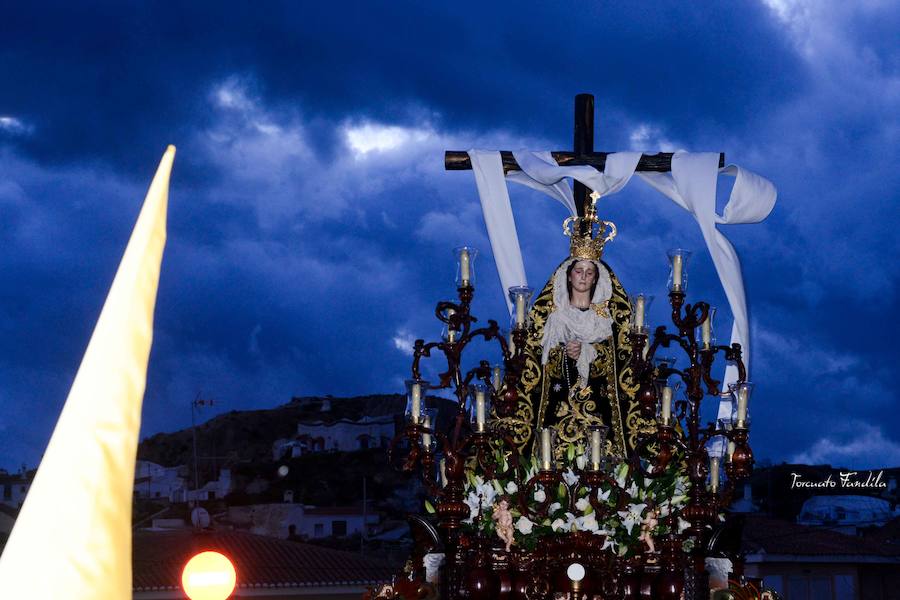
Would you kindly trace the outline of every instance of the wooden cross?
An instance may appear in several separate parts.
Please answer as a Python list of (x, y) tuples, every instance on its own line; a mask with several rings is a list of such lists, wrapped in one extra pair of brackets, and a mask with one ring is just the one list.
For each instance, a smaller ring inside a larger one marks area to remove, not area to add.
[[(603, 172), (608, 152), (593, 152), (594, 134), (594, 96), (590, 94), (578, 94), (575, 98), (574, 129), (574, 140), (573, 151), (554, 151), (550, 153), (560, 166), (589, 165)], [(642, 154), (635, 171), (654, 172), (670, 172), (673, 153), (660, 153), (653, 154)], [(468, 154), (463, 151), (445, 151), (445, 170), (471, 170), (471, 164)], [(574, 181), (574, 197), (579, 216), (584, 216), (589, 196), (588, 189), (582, 183)], [(501, 155), (504, 171), (521, 170), (511, 151), (501, 151)], [(724, 153), (720, 153), (719, 168), (724, 166)]]

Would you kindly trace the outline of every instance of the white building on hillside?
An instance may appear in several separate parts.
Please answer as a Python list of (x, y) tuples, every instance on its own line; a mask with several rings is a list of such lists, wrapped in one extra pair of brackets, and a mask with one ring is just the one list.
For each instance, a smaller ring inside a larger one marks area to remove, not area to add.
[(245, 529), (253, 533), (286, 539), (291, 538), (316, 539), (331, 537), (347, 537), (361, 534), (365, 529), (366, 535), (376, 535), (381, 516), (371, 510), (366, 513), (359, 507), (319, 507), (290, 503), (280, 503), (228, 507), (227, 521), (238, 529)]
[(153, 462), (138, 460), (136, 465), (134, 493), (137, 498), (165, 500), (176, 503), (192, 501), (204, 501), (224, 498), (232, 489), (231, 471), (227, 469), (220, 469), (219, 479), (208, 482), (199, 489), (188, 489), (193, 486), (188, 483), (188, 472), (186, 466), (164, 467)]
[(199, 489), (195, 490), (183, 490), (176, 501), (205, 501), (219, 499), (224, 499), (232, 490), (232, 486), (231, 473), (230, 469), (222, 468), (219, 473), (219, 479), (208, 482)]
[(345, 452), (373, 448), (386, 448), (395, 433), (395, 421), (393, 416), (366, 416), (358, 420), (345, 419), (329, 422), (319, 420), (299, 423), (297, 427), (297, 433), (293, 438), (277, 440), (273, 445), (273, 459), (277, 461), (286, 458), (297, 457), (310, 452), (337, 451)]
[(185, 487), (185, 480), (184, 475), (185, 467), (165, 467), (149, 461), (139, 460), (136, 462), (134, 491), (135, 497), (149, 499), (163, 499), (172, 501), (174, 495)]

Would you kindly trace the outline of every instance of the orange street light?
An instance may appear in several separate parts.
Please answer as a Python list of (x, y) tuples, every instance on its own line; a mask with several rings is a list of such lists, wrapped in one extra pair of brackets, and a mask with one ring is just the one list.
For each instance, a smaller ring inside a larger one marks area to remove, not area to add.
[(182, 587), (190, 600), (226, 600), (235, 588), (236, 582), (236, 572), (232, 563), (227, 557), (220, 553), (212, 551), (206, 551), (193, 556), (185, 565), (182, 575)]

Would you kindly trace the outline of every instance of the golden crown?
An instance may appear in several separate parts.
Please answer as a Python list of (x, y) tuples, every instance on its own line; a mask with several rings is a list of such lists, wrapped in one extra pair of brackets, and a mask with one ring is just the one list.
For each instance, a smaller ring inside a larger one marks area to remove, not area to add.
[(563, 223), (563, 233), (570, 238), (570, 256), (577, 259), (600, 260), (602, 256), (605, 243), (614, 239), (617, 233), (617, 229), (614, 223), (600, 219), (596, 212), (596, 203), (600, 196), (596, 191), (590, 194), (591, 202), (586, 208), (584, 217), (569, 217)]

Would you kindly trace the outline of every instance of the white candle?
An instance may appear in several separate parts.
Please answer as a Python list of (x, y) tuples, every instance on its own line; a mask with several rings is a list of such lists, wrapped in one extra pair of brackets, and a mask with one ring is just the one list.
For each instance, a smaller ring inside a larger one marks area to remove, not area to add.
[(440, 473), (441, 483), (442, 487), (446, 487), (448, 483), (446, 473), (446, 465), (445, 458), (441, 458), (439, 465), (440, 465)]
[(419, 383), (413, 383), (411, 387), (411, 418), (413, 423), (418, 423), (420, 417), (421, 403), (421, 387)]
[(541, 430), (541, 442), (542, 470), (551, 470), (552, 466), (551, 430), (548, 427)]
[(476, 390), (476, 429), (478, 433), (483, 433), (485, 429), (485, 394), (483, 390)]
[(592, 469), (596, 471), (600, 469), (601, 449), (601, 437), (599, 429), (593, 429), (591, 437), (591, 457)]
[(744, 427), (746, 418), (748, 398), (748, 388), (742, 385), (738, 388), (737, 419), (736, 427)]
[(516, 325), (519, 327), (523, 326), (525, 322), (525, 296), (522, 294), (517, 294), (516, 297)]
[(516, 351), (515, 345), (512, 332), (511, 331), (508, 337), (508, 348), (510, 355), (514, 355)]
[[(447, 339), (448, 342), (455, 342), (456, 338), (456, 330), (452, 329), (452, 327), (448, 322)], [(446, 312), (448, 318), (455, 314), (455, 310), (449, 307)]]
[(661, 414), (662, 424), (666, 426), (669, 425), (671, 418), (671, 412), (672, 390), (670, 386), (664, 386), (662, 393), (662, 399)]
[(496, 366), (493, 368), (492, 383), (495, 391), (499, 392), (502, 386), (501, 370), (499, 366)]
[(682, 262), (683, 258), (680, 254), (673, 255), (672, 265), (673, 263), (673, 289), (680, 289), (682, 282)]
[(711, 457), (710, 460), (710, 491), (715, 494), (718, 490), (719, 482), (719, 465), (720, 459), (717, 457)]
[[(430, 451), (432, 437), (430, 433), (422, 433), (422, 443), (423, 447), (426, 451)], [(423, 422), (423, 426), (426, 428), (432, 428), (431, 420), (429, 416), (426, 416)]]
[(468, 286), (470, 277), (470, 259), (468, 250), (462, 249), (459, 256), (460, 262), (460, 270), (461, 286)]
[(710, 311), (701, 326), (702, 341), (704, 349), (708, 349), (710, 347), (711, 339), (711, 324), (712, 312)]
[(635, 304), (635, 327), (639, 329), (644, 326), (645, 308), (645, 298), (643, 294), (637, 296)]
[(732, 460), (733, 455), (736, 447), (735, 442), (729, 440), (728, 445), (727, 454), (727, 458), (726, 462), (730, 463)]

